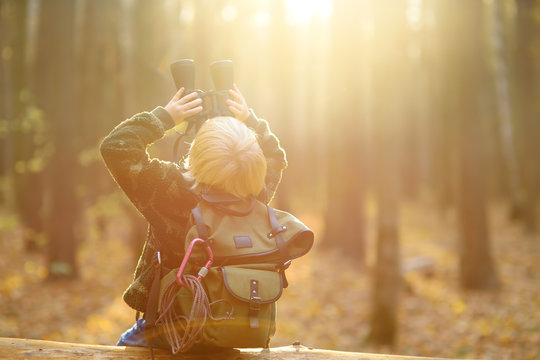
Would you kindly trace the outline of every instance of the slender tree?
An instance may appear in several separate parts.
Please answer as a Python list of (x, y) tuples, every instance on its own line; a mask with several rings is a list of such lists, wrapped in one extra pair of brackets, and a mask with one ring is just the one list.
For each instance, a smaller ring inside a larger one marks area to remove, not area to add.
[(535, 114), (534, 105), (538, 98), (538, 79), (540, 72), (538, 64), (538, 56), (533, 52), (535, 40), (538, 43), (540, 24), (534, 20), (534, 15), (540, 8), (538, 2), (527, 0), (517, 0), (517, 14), (515, 38), (515, 54), (514, 63), (517, 93), (516, 109), (518, 129), (518, 136), (521, 141), (520, 156), (523, 167), (523, 176), (525, 193), (524, 198), (523, 218), (525, 225), (525, 231), (532, 236), (538, 232), (537, 213), (538, 202), (540, 197), (540, 168), (536, 154), (540, 153), (540, 146), (538, 140), (540, 133), (540, 127), (538, 118)]
[[(126, 91), (126, 96), (132, 99), (126, 99), (125, 103), (130, 111), (130, 115), (139, 111), (149, 111), (159, 105), (163, 105), (169, 100), (173, 93), (174, 88), (169, 72), (165, 75), (159, 71), (159, 67), (167, 51), (167, 32), (160, 20), (164, 17), (164, 1), (151, 2), (144, 0), (136, 0), (129, 10), (129, 28), (130, 46), (125, 48), (128, 50), (126, 61), (127, 69), (126, 76), (128, 80)], [(133, 230), (132, 242), (135, 256), (139, 255), (147, 235), (147, 224), (143, 217), (136, 211), (132, 204), (128, 204), (126, 214), (130, 219)]]
[(80, 139), (77, 150), (81, 160), (81, 168), (78, 181), (83, 191), (84, 199), (87, 204), (92, 204), (98, 196), (111, 190), (111, 180), (98, 154), (98, 145), (102, 138), (123, 118), (122, 67), (120, 52), (120, 21), (123, 17), (121, 3), (117, 1), (96, 0), (82, 3), (83, 17), (80, 32), (80, 44), (76, 47), (78, 63), (80, 98), (80, 106), (79, 125), (77, 129), (77, 135)]
[(375, 9), (377, 24), (376, 30), (391, 28), (378, 37), (378, 53), (373, 59), (374, 68), (373, 90), (375, 94), (373, 108), (373, 116), (377, 123), (374, 132), (377, 159), (374, 164), (375, 174), (375, 188), (377, 208), (377, 230), (376, 261), (372, 278), (372, 297), (369, 339), (376, 343), (393, 344), (397, 337), (397, 316), (401, 283), (401, 270), (399, 232), (399, 197), (401, 181), (400, 176), (400, 154), (402, 150), (400, 136), (403, 130), (407, 88), (407, 65), (405, 28), (405, 11), (402, 7), (380, 3)]
[(167, 29), (164, 29), (160, 20), (164, 15), (164, 0), (154, 1), (136, 0), (128, 9), (129, 22), (128, 26), (130, 47), (125, 47), (128, 51), (127, 56), (124, 60), (129, 62), (129, 68), (131, 72), (126, 75), (131, 78), (129, 84), (134, 87), (128, 90), (133, 96), (134, 101), (129, 102), (132, 107), (129, 114), (140, 111), (147, 111), (165, 103), (170, 99), (171, 92), (174, 88), (169, 73), (161, 73), (160, 68), (167, 52), (168, 40)]
[(505, 167), (505, 172), (511, 204), (511, 218), (516, 219), (522, 217), (524, 203), (522, 174), (516, 150), (516, 138), (513, 119), (512, 118), (515, 112), (513, 108), (510, 90), (510, 72), (507, 65), (507, 47), (504, 29), (504, 22), (502, 12), (502, 5), (500, 0), (495, 0), (492, 4), (492, 9), (493, 27), (490, 40), (493, 50), (495, 89), (497, 113), (501, 150)]
[[(277, 207), (286, 211), (291, 211), (291, 193), (294, 188), (299, 175), (301, 166), (299, 163), (296, 140), (297, 134), (292, 130), (294, 119), (293, 107), (297, 94), (294, 94), (292, 81), (280, 81), (279, 90), (276, 96), (279, 109), (273, 114), (276, 118), (272, 128), (279, 134), (280, 140), (287, 151), (287, 158), (289, 165), (284, 175), (277, 194)], [(283, 2), (279, 2), (273, 9), (276, 30), (272, 34), (270, 46), (281, 50), (274, 55), (274, 61), (270, 65), (273, 76), (273, 79), (292, 79), (294, 76), (294, 66), (295, 52), (294, 39), (288, 34), (289, 26), (286, 20), (286, 10)]]
[(28, 78), (29, 73), (27, 52), (28, 4), (26, 0), (19, 1), (5, 1), (1, 2), (3, 19), (2, 24), (6, 27), (2, 32), (2, 38), (5, 43), (4, 48), (9, 50), (3, 58), (4, 82), (5, 89), (3, 99), (6, 136), (3, 140), (5, 145), (2, 157), (5, 161), (8, 172), (13, 178), (13, 197), (16, 211), (23, 228), (24, 243), (27, 250), (36, 250), (43, 231), (43, 215), (42, 211), (43, 195), (43, 170), (46, 159), (43, 150), (46, 144), (45, 129), (46, 127), (40, 114), (36, 111), (32, 101)]
[[(495, 287), (498, 282), (491, 250), (491, 244), (487, 218), (484, 177), (485, 150), (484, 145), (485, 127), (480, 109), (480, 101), (483, 94), (480, 87), (485, 74), (485, 54), (482, 50), (482, 33), (478, 30), (483, 18), (483, 4), (479, 2), (472, 3), (463, 0), (452, 2), (450, 14), (452, 22), (453, 43), (455, 54), (451, 70), (454, 78), (452, 97), (456, 100), (456, 108), (458, 112), (454, 114), (458, 127), (458, 141), (457, 145), (459, 169), (458, 184), (458, 214), (460, 229), (459, 239), (460, 259), (460, 281), (463, 288), (482, 289)], [(465, 5), (469, 9), (465, 15), (461, 10)]]
[(370, 322), (370, 332), (369, 339), (375, 343), (392, 344), (397, 340), (397, 317), (400, 291), (401, 287), (401, 270), (399, 232), (399, 186), (396, 171), (399, 167), (397, 160), (399, 139), (392, 127), (392, 123), (400, 119), (401, 114), (398, 110), (400, 105), (398, 99), (393, 98), (386, 104), (387, 108), (374, 112), (379, 122), (385, 122), (377, 127), (375, 141), (379, 149), (378, 160), (375, 166), (375, 187), (377, 210), (376, 227), (377, 231), (376, 244), (376, 261), (372, 278), (372, 298)]
[(77, 241), (75, 227), (79, 212), (78, 201), (75, 193), (78, 168), (77, 159), (77, 110), (76, 81), (77, 77), (75, 49), (75, 2), (68, 0), (50, 0), (40, 2), (38, 43), (35, 78), (38, 104), (43, 110), (45, 118), (50, 125), (54, 151), (48, 171), (48, 186), (50, 193), (50, 205), (47, 222), (48, 258), (49, 279), (70, 278), (76, 277), (78, 272), (76, 258)]
[(365, 124), (365, 110), (359, 106), (359, 95), (365, 80), (363, 68), (365, 59), (361, 39), (347, 35), (357, 32), (358, 19), (349, 11), (350, 1), (340, 1), (335, 3), (332, 27), (332, 53), (331, 58), (332, 70), (329, 74), (328, 112), (326, 116), (328, 120), (328, 139), (322, 142), (328, 142), (328, 202), (325, 222), (326, 226), (323, 238), (322, 245), (340, 250), (342, 254), (354, 260), (360, 266), (365, 264), (365, 222), (364, 201), (367, 176), (365, 170), (365, 161), (363, 157), (366, 151), (362, 125)]
[[(0, 149), (3, 153), (0, 157), (0, 177), (2, 180), (8, 177), (10, 173), (11, 154), (10, 129), (12, 126), (14, 98), (13, 89), (13, 81), (12, 76), (14, 73), (12, 69), (19, 59), (14, 59), (15, 56), (13, 48), (13, 36), (19, 35), (11, 21), (14, 17), (15, 7), (14, 1), (2, 1), (0, 4), (0, 49), (2, 49), (3, 54), (0, 65), (1, 85), (0, 83), (2, 94), (0, 112)], [(0, 189), (0, 203), (4, 203), (6, 194)]]
[(435, 20), (425, 40), (426, 48), (422, 55), (428, 56), (431, 62), (428, 68), (429, 74), (429, 93), (427, 97), (432, 109), (430, 113), (431, 126), (430, 133), (432, 140), (431, 144), (432, 158), (432, 169), (431, 176), (433, 180), (432, 185), (437, 203), (437, 207), (441, 212), (443, 216), (456, 208), (456, 191), (457, 165), (455, 147), (456, 122), (454, 119), (453, 88), (451, 84), (454, 75), (448, 71), (453, 60), (452, 50), (446, 40), (450, 30), (448, 30), (450, 20), (444, 15), (447, 13), (448, 1), (438, 1), (436, 2), (424, 2), (426, 12), (431, 13)]

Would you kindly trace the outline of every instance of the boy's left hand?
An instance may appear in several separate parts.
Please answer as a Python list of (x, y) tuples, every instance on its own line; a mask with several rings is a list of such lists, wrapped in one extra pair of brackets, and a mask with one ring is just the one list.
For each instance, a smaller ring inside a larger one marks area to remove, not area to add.
[(249, 109), (246, 101), (242, 95), (236, 84), (234, 84), (232, 89), (229, 90), (229, 93), (232, 99), (227, 99), (227, 104), (230, 110), (239, 121), (245, 122), (249, 115)]

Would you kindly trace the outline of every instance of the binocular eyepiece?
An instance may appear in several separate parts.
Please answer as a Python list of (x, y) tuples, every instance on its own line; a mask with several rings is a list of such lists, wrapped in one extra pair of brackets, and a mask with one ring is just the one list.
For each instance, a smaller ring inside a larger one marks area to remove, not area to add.
[(213, 62), (210, 66), (210, 70), (213, 82), (216, 90), (203, 91), (195, 88), (195, 67), (194, 60), (190, 59), (183, 59), (172, 63), (170, 69), (177, 89), (184, 87), (184, 95), (196, 91), (202, 100), (202, 104), (203, 110), (198, 114), (186, 119), (190, 125), (195, 125), (198, 127), (207, 119), (217, 116), (233, 116), (227, 106), (226, 101), (229, 97), (228, 90), (233, 88), (233, 65), (231, 60), (222, 60)]

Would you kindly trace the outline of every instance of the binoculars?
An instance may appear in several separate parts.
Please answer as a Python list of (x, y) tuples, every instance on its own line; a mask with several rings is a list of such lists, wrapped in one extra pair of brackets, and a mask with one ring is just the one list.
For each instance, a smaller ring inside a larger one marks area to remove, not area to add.
[(203, 91), (195, 88), (194, 82), (195, 78), (195, 69), (194, 60), (190, 59), (183, 59), (172, 63), (170, 69), (177, 89), (184, 87), (184, 95), (188, 94), (192, 92), (197, 92), (202, 100), (202, 104), (203, 110), (199, 113), (186, 119), (188, 123), (188, 128), (194, 126), (198, 129), (203, 122), (213, 117), (220, 116), (234, 116), (228, 108), (226, 101), (229, 97), (228, 90), (233, 88), (233, 65), (231, 60), (222, 60), (213, 62), (210, 66), (210, 70), (213, 82), (216, 90)]

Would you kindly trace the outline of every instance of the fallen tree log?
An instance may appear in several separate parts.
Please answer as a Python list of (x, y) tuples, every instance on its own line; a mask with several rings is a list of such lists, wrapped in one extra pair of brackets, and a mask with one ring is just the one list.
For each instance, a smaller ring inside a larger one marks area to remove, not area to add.
[[(114, 359), (141, 360), (151, 360), (151, 354), (149, 348), (83, 344), (12, 338), (0, 338), (0, 359), (20, 360), (25, 359), (91, 359), (110, 360)], [(171, 360), (175, 359), (198, 360), (218, 359), (229, 360), (305, 360), (309, 359), (352, 360), (428, 360), (437, 358), (360, 353), (314, 349), (299, 345), (280, 347), (265, 350), (259, 349), (233, 349), (217, 353), (172, 355), (167, 351), (154, 348), (154, 359), (159, 360)]]

